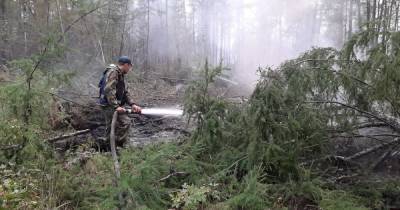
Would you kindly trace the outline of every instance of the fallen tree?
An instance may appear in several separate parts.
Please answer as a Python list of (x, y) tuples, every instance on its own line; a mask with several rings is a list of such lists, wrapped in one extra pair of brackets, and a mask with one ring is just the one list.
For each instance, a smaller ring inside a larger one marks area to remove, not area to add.
[[(302, 210), (308, 205), (317, 206), (319, 201), (315, 197), (315, 189), (309, 191), (300, 187), (312, 185), (310, 180), (321, 179), (341, 190), (344, 182), (351, 187), (360, 182), (384, 182), (385, 177), (399, 177), (400, 167), (397, 163), (399, 159), (400, 111), (400, 91), (398, 87), (400, 76), (398, 72), (400, 49), (392, 45), (400, 34), (393, 33), (386, 37), (393, 41), (375, 45), (369, 42), (369, 33), (359, 33), (341, 51), (331, 48), (316, 48), (302, 54), (299, 58), (287, 61), (277, 68), (266, 68), (259, 71), (261, 77), (247, 104), (232, 104), (209, 94), (213, 81), (222, 68), (210, 69), (206, 64), (203, 80), (194, 82), (187, 92), (186, 111), (198, 124), (196, 132), (192, 135), (193, 147), (198, 147), (197, 158), (219, 168), (221, 174), (234, 177), (239, 182), (256, 177), (257, 186), (285, 185), (285, 190), (280, 194), (286, 196), (283, 202)], [(242, 193), (243, 197), (237, 196), (237, 205), (231, 208), (255, 208), (254, 205), (245, 206), (246, 198), (251, 197), (258, 202), (266, 204), (268, 199), (253, 187), (250, 195), (244, 189)], [(380, 174), (385, 174), (381, 179), (377, 178)]]

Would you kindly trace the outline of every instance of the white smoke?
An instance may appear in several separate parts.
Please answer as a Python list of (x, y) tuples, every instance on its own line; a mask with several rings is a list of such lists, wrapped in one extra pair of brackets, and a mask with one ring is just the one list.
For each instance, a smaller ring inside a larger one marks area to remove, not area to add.
[(235, 54), (236, 60), (234, 68), (234, 78), (239, 81), (245, 84), (254, 84), (258, 77), (256, 71), (259, 67), (276, 66), (285, 60), (293, 58), (314, 46), (322, 47), (333, 46), (333, 42), (322, 38), (324, 28), (321, 24), (322, 22), (317, 8), (321, 6), (318, 0), (235, 0), (229, 2), (240, 17), (230, 35), (235, 37), (233, 43), (233, 54)]
[[(160, 69), (166, 69), (165, 61), (169, 60), (168, 67), (171, 73), (182, 71), (182, 67), (190, 66), (198, 69), (207, 58), (210, 64), (216, 65), (222, 60), (224, 64), (232, 69), (232, 79), (247, 86), (252, 86), (258, 79), (256, 72), (259, 67), (278, 66), (282, 61), (296, 57), (301, 53), (315, 46), (321, 47), (334, 46), (334, 41), (324, 37), (334, 38), (334, 33), (327, 34), (327, 21), (321, 13), (328, 14), (330, 11), (324, 11), (327, 0), (277, 0), (151, 0), (150, 5), (151, 9), (150, 13), (149, 42), (149, 58), (152, 63), (160, 65)], [(138, 47), (145, 47), (141, 52), (131, 48), (138, 54), (145, 52), (147, 30), (136, 30), (146, 28), (147, 19), (143, 12), (143, 5), (137, 3), (146, 1), (132, 0), (135, 4), (131, 6), (132, 14), (142, 14), (137, 17), (133, 18), (131, 24), (130, 39), (138, 41)]]

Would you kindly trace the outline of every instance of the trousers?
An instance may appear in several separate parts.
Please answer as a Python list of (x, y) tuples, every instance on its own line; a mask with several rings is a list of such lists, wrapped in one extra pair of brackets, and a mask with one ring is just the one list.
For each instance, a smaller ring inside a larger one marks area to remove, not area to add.
[[(125, 113), (119, 113), (118, 116), (116, 124), (115, 132), (116, 138), (115, 137), (116, 142), (115, 142), (117, 146), (121, 147), (127, 142), (131, 125), (131, 120), (127, 114)], [(106, 132), (105, 134), (107, 138), (107, 139), (109, 143), (110, 138), (111, 126), (113, 115), (115, 111), (115, 109), (111, 107), (103, 107), (103, 111), (106, 125)]]

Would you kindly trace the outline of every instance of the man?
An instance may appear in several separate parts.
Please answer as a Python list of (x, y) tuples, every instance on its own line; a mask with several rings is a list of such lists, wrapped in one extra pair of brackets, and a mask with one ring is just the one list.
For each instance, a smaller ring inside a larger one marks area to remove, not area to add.
[(116, 126), (116, 146), (122, 146), (127, 140), (131, 123), (131, 120), (128, 116), (124, 107), (126, 105), (131, 106), (133, 112), (137, 113), (141, 113), (141, 108), (134, 103), (126, 85), (124, 80), (124, 76), (132, 69), (132, 63), (130, 59), (125, 56), (120, 57), (116, 66), (112, 65), (108, 67), (105, 73), (104, 90), (100, 90), (100, 103), (103, 107), (104, 112), (106, 121), (107, 129), (107, 136), (108, 138), (110, 133), (111, 127), (111, 122), (113, 114), (116, 110), (119, 114)]

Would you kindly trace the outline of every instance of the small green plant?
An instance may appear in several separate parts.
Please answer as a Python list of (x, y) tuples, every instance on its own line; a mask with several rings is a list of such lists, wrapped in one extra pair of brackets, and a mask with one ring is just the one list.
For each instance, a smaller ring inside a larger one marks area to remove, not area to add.
[(186, 182), (182, 187), (182, 189), (175, 193), (170, 194), (170, 196), (172, 200), (172, 207), (177, 208), (175, 209), (194, 210), (199, 209), (200, 206), (205, 206), (206, 202), (207, 204), (208, 197), (213, 197), (213, 199), (218, 199), (218, 192), (214, 190), (213, 191), (213, 187), (218, 186), (214, 184), (210, 184), (209, 186), (202, 186), (198, 187), (194, 185), (188, 185)]
[(11, 169), (16, 166), (12, 164), (0, 164), (0, 209), (33, 209), (38, 207), (39, 200), (39, 196), (37, 196), (39, 185), (38, 180), (32, 179), (28, 170), (24, 169), (19, 170), (17, 173)]

